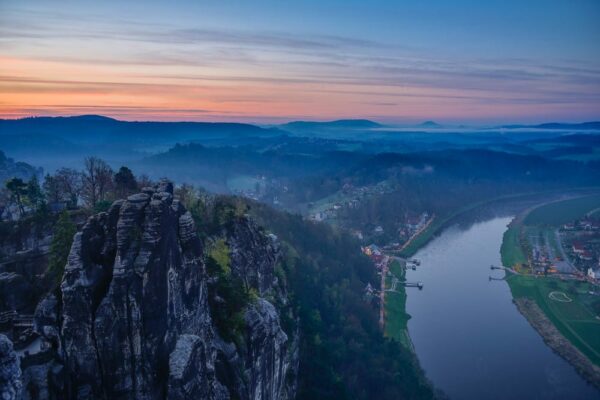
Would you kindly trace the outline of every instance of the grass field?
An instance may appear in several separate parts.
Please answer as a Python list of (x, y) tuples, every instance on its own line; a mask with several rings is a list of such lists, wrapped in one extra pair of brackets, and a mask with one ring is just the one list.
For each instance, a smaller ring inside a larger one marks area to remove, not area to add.
[[(391, 292), (386, 292), (386, 298), (385, 311), (386, 315), (385, 322), (385, 335), (398, 341), (405, 347), (412, 350), (412, 343), (409, 336), (407, 326), (410, 315), (406, 313), (406, 299), (407, 297), (404, 285), (400, 285), (396, 288), (399, 293)], [(406, 279), (404, 270), (398, 261), (396, 261), (390, 264), (390, 271), (402, 281)], [(391, 287), (391, 278), (386, 278), (386, 287)]]
[[(600, 297), (588, 293), (595, 288), (591, 284), (572, 280), (562, 280), (557, 277), (510, 275), (507, 280), (514, 298), (526, 297), (534, 300), (561, 333), (596, 365), (600, 365), (600, 321), (596, 311), (600, 302)], [(504, 235), (501, 251), (502, 261), (505, 266), (512, 266), (516, 263), (526, 262), (526, 257), (524, 253), (520, 236), (535, 237), (542, 243), (548, 243), (556, 255), (561, 255), (554, 232), (560, 225), (582, 217), (600, 206), (600, 195), (589, 196), (546, 204), (532, 210), (528, 214), (513, 221)]]
[[(562, 334), (594, 363), (600, 366), (600, 322), (593, 308), (594, 302), (600, 302), (600, 297), (587, 293), (592, 289), (591, 285), (585, 282), (569, 281), (562, 281), (557, 278), (550, 278), (516, 275), (512, 275), (507, 280), (514, 298), (526, 297), (534, 300)], [(561, 292), (571, 299), (571, 302), (553, 300), (549, 294), (553, 292)]]
[(524, 224), (532, 226), (537, 225), (544, 225), (557, 227), (561, 225), (582, 217), (588, 213), (600, 207), (600, 195), (595, 195), (556, 202), (544, 205), (533, 210), (524, 218)]
[(518, 222), (514, 221), (512, 222), (507, 230), (504, 234), (501, 249), (501, 260), (503, 265), (507, 267), (514, 267), (519, 264), (527, 263), (527, 259), (520, 245), (520, 238), (521, 226)]

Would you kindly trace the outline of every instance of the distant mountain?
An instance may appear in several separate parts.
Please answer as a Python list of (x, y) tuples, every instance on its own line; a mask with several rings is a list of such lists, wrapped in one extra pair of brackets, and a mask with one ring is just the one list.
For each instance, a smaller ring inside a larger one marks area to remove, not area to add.
[(235, 123), (179, 122), (135, 122), (122, 121), (98, 115), (84, 115), (71, 117), (40, 117), (11, 120), (0, 120), (0, 137), (11, 134), (53, 135), (79, 144), (96, 143), (102, 143), (108, 141), (134, 141), (141, 140), (146, 141), (165, 137), (190, 140), (212, 137), (237, 136), (269, 136), (278, 132), (273, 129), (265, 129), (251, 124)]
[(376, 122), (364, 119), (345, 119), (343, 120), (327, 121), (323, 122), (313, 121), (294, 121), (281, 125), (281, 128), (291, 130), (300, 130), (323, 129), (370, 129), (382, 127), (384, 126)]
[(6, 181), (14, 177), (19, 178), (24, 180), (28, 180), (35, 175), (42, 176), (43, 170), (39, 168), (36, 168), (24, 162), (16, 162), (11, 158), (7, 157), (0, 149), (0, 186), (3, 187)]
[(600, 121), (591, 121), (593, 122), (573, 123), (546, 123), (535, 125), (521, 125), (517, 124), (509, 125), (504, 125), (499, 128), (512, 129), (526, 128), (543, 129), (570, 130), (600, 130)]
[(433, 121), (429, 120), (430, 121), (426, 121), (418, 125), (417, 127), (424, 128), (442, 128), (443, 126)]
[[(0, 120), (0, 149), (10, 153), (14, 157), (29, 162), (40, 163), (49, 169), (67, 165), (73, 166), (81, 162), (84, 157), (93, 155), (105, 158), (109, 161), (118, 159), (122, 162), (138, 159), (148, 154), (163, 151), (179, 143), (199, 142), (208, 145), (229, 145), (244, 142), (251, 142), (257, 138), (270, 138), (284, 135), (284, 132), (275, 128), (266, 129), (254, 125), (238, 123), (178, 122), (132, 122), (122, 121), (98, 115), (83, 115), (70, 117), (40, 117), (11, 120)], [(36, 160), (44, 155), (41, 161)]]

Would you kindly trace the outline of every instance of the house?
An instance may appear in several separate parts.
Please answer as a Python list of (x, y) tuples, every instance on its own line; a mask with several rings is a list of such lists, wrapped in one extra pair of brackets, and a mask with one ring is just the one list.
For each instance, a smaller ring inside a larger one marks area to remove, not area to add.
[(374, 245), (376, 244), (371, 244), (371, 245), (364, 247), (362, 247), (362, 252), (368, 256), (382, 256), (382, 253), (378, 246)]
[(564, 230), (574, 230), (575, 228), (575, 224), (571, 222), (571, 223), (564, 224), (563, 227)]
[(595, 268), (597, 269), (589, 268), (588, 267), (587, 276), (589, 277), (596, 280), (600, 280), (600, 267)]
[(585, 230), (591, 230), (592, 228), (592, 221), (588, 220), (584, 220), (580, 221), (580, 226)]
[(582, 254), (585, 250), (584, 245), (578, 242), (574, 242), (572, 245), (572, 249), (574, 253), (578, 254)]
[(316, 221), (323, 221), (325, 218), (325, 214), (322, 212), (317, 212), (317, 213), (310, 215), (310, 219)]
[(592, 254), (589, 251), (585, 250), (583, 252), (579, 254), (580, 259), (588, 261), (592, 260), (593, 258)]
[(376, 227), (375, 228), (373, 232), (375, 232), (373, 233), (380, 235), (378, 234), (383, 234), (384, 232), (384, 230), (382, 226), (378, 226)]

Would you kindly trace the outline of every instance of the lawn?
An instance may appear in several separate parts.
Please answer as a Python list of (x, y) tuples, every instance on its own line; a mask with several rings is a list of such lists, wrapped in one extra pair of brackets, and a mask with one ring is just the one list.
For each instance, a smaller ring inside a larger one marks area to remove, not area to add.
[[(595, 302), (600, 301), (600, 297), (587, 293), (592, 287), (588, 283), (572, 281), (562, 281), (555, 277), (540, 277), (511, 275), (507, 280), (514, 298), (525, 297), (533, 299), (562, 334), (594, 363), (600, 366), (600, 321), (591, 306)], [(565, 293), (573, 302), (565, 302), (555, 301), (550, 298), (549, 294), (556, 291)]]
[[(410, 315), (406, 313), (406, 299), (407, 297), (404, 285), (398, 285), (397, 290), (400, 293), (390, 292), (386, 292), (385, 317), (385, 335), (398, 341), (405, 347), (412, 350), (412, 343), (409, 336), (407, 326)], [(404, 270), (398, 261), (394, 261), (390, 266), (390, 271), (403, 282), (405, 279), (405, 274)], [(386, 287), (391, 287), (391, 277), (386, 278)]]
[(517, 221), (513, 221), (507, 230), (504, 234), (501, 249), (501, 260), (503, 265), (507, 267), (514, 267), (517, 265), (527, 263), (527, 258), (524, 253), (520, 244), (521, 226)]
[(600, 207), (600, 194), (572, 199), (546, 204), (531, 211), (524, 219), (524, 224), (532, 226), (536, 225), (541, 226), (545, 225), (557, 227), (564, 224), (585, 216), (588, 213)]

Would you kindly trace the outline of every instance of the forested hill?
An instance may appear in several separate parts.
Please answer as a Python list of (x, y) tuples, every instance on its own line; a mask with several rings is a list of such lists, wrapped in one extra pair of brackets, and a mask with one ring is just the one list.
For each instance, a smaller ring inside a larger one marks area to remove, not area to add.
[(298, 399), (351, 399), (355, 400), (380, 399), (429, 399), (435, 397), (432, 387), (426, 380), (413, 354), (398, 343), (384, 337), (378, 327), (376, 307), (365, 295), (365, 288), (368, 283), (376, 287), (379, 279), (371, 263), (360, 251), (360, 245), (354, 238), (327, 225), (310, 222), (297, 215), (276, 210), (263, 204), (244, 199), (228, 197), (218, 197), (215, 203), (222, 207), (226, 204), (237, 210), (241, 201), (256, 222), (270, 232), (275, 234), (281, 242), (283, 254), (278, 276), (284, 280), (291, 294), (290, 306), (297, 312), (300, 320), (301, 340)]

